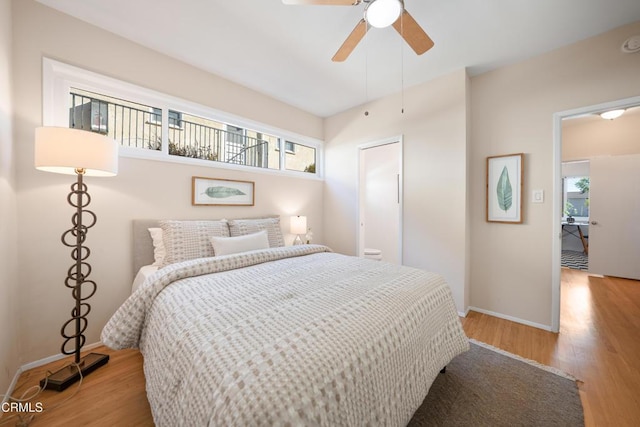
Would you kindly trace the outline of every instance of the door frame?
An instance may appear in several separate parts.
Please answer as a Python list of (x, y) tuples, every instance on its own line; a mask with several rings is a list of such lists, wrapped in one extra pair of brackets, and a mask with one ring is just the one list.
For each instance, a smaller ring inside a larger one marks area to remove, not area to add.
[(613, 109), (634, 107), (640, 105), (640, 96), (633, 97), (562, 111), (553, 114), (553, 180), (552, 187), (553, 191), (552, 208), (552, 225), (551, 246), (552, 264), (551, 331), (558, 333), (560, 328), (561, 286), (561, 257), (562, 231), (561, 227), (562, 213), (562, 120), (566, 118), (597, 113)]
[(396, 143), (400, 144), (399, 173), (399, 217), (398, 232), (397, 253), (399, 262), (402, 266), (403, 260), (403, 176), (403, 157), (404, 152), (403, 139), (403, 134), (400, 135), (361, 144), (357, 146), (358, 172), (358, 176), (356, 185), (357, 203), (357, 213), (356, 217), (357, 221), (356, 225), (357, 247), (358, 256), (362, 257), (364, 254), (364, 240), (361, 232), (362, 216), (364, 210), (363, 205), (363, 198), (361, 192), (361, 187), (360, 183), (362, 170), (361, 157), (363, 150), (380, 146)]

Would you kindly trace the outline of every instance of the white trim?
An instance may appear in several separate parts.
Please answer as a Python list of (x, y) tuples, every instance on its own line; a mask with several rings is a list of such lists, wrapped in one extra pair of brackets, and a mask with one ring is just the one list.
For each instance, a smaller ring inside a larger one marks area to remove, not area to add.
[[(27, 371), (47, 364), (53, 362), (63, 359), (70, 356), (60, 353), (55, 355), (49, 356), (42, 359), (36, 361), (30, 362), (19, 367), (15, 374), (13, 379), (2, 401), (2, 403), (6, 402), (11, 397), (19, 379), (22, 374)], [(103, 345), (102, 341), (86, 345), (82, 347), (83, 352), (96, 348)]]
[(552, 279), (551, 312), (552, 314), (550, 331), (558, 333), (560, 328), (560, 298), (561, 260), (562, 232), (561, 223), (564, 210), (562, 206), (563, 185), (562, 182), (562, 166), (561, 139), (561, 128), (562, 116), (554, 113), (553, 118), (553, 159), (552, 214), (552, 245), (551, 252), (552, 260), (551, 269)]
[(404, 210), (403, 206), (404, 202), (404, 174), (403, 170), (404, 166), (404, 153), (403, 134), (400, 135), (360, 144), (357, 146), (358, 174), (356, 185), (357, 203), (356, 228), (357, 250), (358, 256), (364, 256), (364, 243), (361, 232), (361, 228), (362, 220), (361, 215), (363, 211), (361, 194), (360, 193), (360, 183), (362, 166), (360, 158), (363, 150), (380, 146), (392, 144), (396, 143), (400, 144), (399, 175), (399, 217), (398, 232), (399, 232), (397, 253), (400, 266), (403, 262), (403, 214)]
[(403, 135), (401, 134), (399, 135), (390, 137), (378, 140), (368, 142), (360, 144), (356, 147), (360, 150), (371, 148), (384, 145), (392, 144), (398, 142), (403, 142)]
[(201, 159), (177, 156), (170, 156), (158, 151), (139, 149), (120, 146), (119, 153), (122, 157), (145, 160), (184, 164), (222, 169), (239, 170), (244, 172), (248, 172), (264, 174), (273, 174), (281, 176), (289, 176), (293, 178), (315, 180), (323, 180), (320, 173), (315, 174), (289, 170), (282, 170), (244, 166), (222, 162), (217, 162)]
[(503, 314), (471, 306), (467, 310), (469, 311), (473, 311), (488, 315), (522, 324), (540, 329), (551, 332), (553, 332), (550, 326), (528, 321), (526, 320)]
[(551, 250), (552, 260), (551, 311), (551, 332), (559, 332), (560, 327), (561, 287), (561, 244), (562, 234), (561, 229), (562, 207), (562, 174), (561, 170), (562, 160), (562, 119), (595, 113), (620, 108), (627, 108), (640, 105), (640, 96), (633, 97), (559, 112), (553, 114), (553, 190)]
[(204, 160), (199, 166), (220, 167), (245, 171), (250, 170), (256, 172), (266, 170), (300, 178), (311, 175), (322, 180), (324, 169), (324, 141), (259, 122), (173, 96), (142, 87), (57, 61), (43, 56), (43, 125), (67, 127), (69, 123), (67, 104), (57, 100), (66, 99), (71, 87), (94, 92), (99, 90), (107, 91), (106, 95), (129, 100), (135, 102), (163, 109), (163, 148), (161, 152), (124, 147), (120, 147), (120, 156), (183, 163), (193, 163), (188, 159), (168, 155), (168, 145), (164, 139), (168, 137), (168, 109), (177, 110), (191, 115), (208, 118), (223, 123), (272, 135), (284, 140), (302, 144), (316, 149), (316, 173), (286, 171), (284, 163), (280, 162), (280, 169), (270, 169), (228, 164)]
[[(66, 358), (69, 356), (59, 353), (33, 362), (25, 364), (21, 368), (23, 372), (31, 369), (39, 367), (52, 362)], [(103, 345), (102, 342), (97, 342), (91, 344), (85, 345), (81, 348), (83, 352), (88, 351)]]
[[(18, 368), (18, 369), (15, 374), (12, 381), (9, 386), (7, 391), (2, 400), (1, 404), (5, 404), (3, 403), (8, 402), (16, 386), (20, 376), (23, 372), (22, 368)], [(2, 419), (0, 413), (0, 420)]]

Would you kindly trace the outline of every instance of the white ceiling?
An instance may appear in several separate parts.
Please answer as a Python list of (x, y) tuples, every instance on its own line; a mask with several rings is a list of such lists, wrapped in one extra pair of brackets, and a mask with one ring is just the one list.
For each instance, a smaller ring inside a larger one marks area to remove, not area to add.
[(474, 75), (555, 49), (640, 19), (640, 0), (405, 0), (405, 7), (423, 27), (435, 42), (435, 47), (421, 56), (416, 55), (392, 28), (372, 29), (345, 63), (334, 63), (330, 59), (362, 16), (364, 6), (286, 6), (279, 0), (38, 0), (39, 2), (136, 42), (322, 117), (326, 117), (355, 106), (466, 67)]

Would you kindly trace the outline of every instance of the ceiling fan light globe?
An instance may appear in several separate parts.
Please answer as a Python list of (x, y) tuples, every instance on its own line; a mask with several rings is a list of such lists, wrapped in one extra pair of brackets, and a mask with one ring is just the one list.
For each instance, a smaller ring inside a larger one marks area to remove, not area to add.
[(617, 118), (624, 114), (625, 110), (623, 109), (616, 109), (618, 110), (614, 110), (603, 112), (600, 115), (603, 119), (610, 120), (616, 119)]
[(403, 8), (400, 0), (375, 0), (369, 4), (365, 10), (365, 19), (368, 23), (370, 25), (377, 28), (384, 28), (393, 24), (399, 17)]

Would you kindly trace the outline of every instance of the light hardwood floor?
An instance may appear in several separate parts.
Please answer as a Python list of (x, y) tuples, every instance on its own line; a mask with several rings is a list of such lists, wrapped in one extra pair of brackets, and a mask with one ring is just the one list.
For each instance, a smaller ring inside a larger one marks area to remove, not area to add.
[[(561, 332), (556, 334), (478, 313), (472, 312), (461, 321), (468, 336), (530, 359), (562, 369), (579, 379), (579, 389), (585, 412), (586, 426), (640, 426), (640, 282), (621, 279), (590, 277), (579, 271), (563, 269)], [(144, 389), (141, 355), (137, 351), (129, 350), (114, 352), (104, 347), (93, 351), (111, 354), (110, 362), (87, 377), (78, 393), (60, 406), (54, 407), (74, 393), (75, 385), (61, 393), (46, 391), (34, 400), (44, 404), (45, 412), (36, 415), (30, 426), (153, 426), (152, 420)], [(14, 394), (18, 395), (41, 379), (47, 369), (54, 371), (65, 364), (61, 361), (23, 373)], [(0, 427), (7, 419), (6, 415), (0, 421)], [(16, 425), (13, 420), (5, 425)]]
[(611, 427), (640, 426), (640, 282), (608, 277), (602, 278), (592, 277), (583, 272), (562, 268), (561, 319), (560, 334), (549, 333), (538, 329), (472, 312), (462, 321), (468, 336), (541, 363), (559, 368), (577, 378), (585, 415), (585, 426)]

